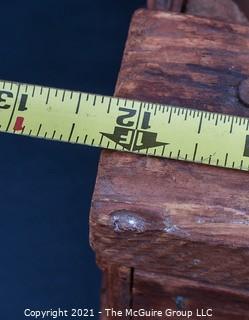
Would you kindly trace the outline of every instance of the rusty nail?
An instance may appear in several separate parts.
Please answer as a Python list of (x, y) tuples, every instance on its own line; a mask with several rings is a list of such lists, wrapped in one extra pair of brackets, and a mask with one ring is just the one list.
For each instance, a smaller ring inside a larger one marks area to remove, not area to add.
[(244, 80), (239, 84), (239, 90), (238, 88), (239, 92), (238, 92), (239, 94), (239, 98), (242, 103), (247, 107), (249, 107), (249, 78), (248, 78)]

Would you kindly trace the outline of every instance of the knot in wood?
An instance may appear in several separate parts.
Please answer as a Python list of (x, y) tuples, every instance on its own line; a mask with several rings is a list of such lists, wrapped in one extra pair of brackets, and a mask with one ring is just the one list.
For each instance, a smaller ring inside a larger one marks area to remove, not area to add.
[(146, 221), (138, 214), (130, 211), (124, 210), (118, 210), (120, 211), (115, 211), (111, 214), (112, 216), (112, 223), (114, 227), (114, 231), (117, 232), (122, 232), (129, 231), (139, 233), (144, 232), (146, 228), (145, 229)]
[(239, 93), (238, 91), (240, 101), (247, 107), (249, 107), (249, 78), (246, 79), (242, 81), (241, 82), (239, 86)]

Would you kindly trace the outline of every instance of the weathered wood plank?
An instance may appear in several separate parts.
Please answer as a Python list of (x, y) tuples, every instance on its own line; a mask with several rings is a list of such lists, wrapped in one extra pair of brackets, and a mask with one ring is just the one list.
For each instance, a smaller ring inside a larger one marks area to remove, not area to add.
[(148, 9), (153, 10), (163, 10), (175, 12), (181, 12), (185, 1), (183, 0), (147, 0), (147, 5)]
[[(131, 306), (131, 302), (133, 298), (132, 295), (131, 287), (133, 275), (133, 270), (129, 268), (123, 266), (109, 265), (102, 266), (103, 270), (102, 288), (101, 295), (101, 312), (102, 310), (101, 318), (102, 320), (109, 319), (116, 319), (116, 317), (109, 316), (105, 310), (107, 308), (112, 308), (115, 310), (125, 311), (125, 309), (129, 309)], [(129, 317), (123, 317), (123, 319), (129, 319)]]
[[(112, 152), (104, 152), (101, 159), (91, 215), (91, 241), (97, 255), (109, 262), (137, 268), (141, 270), (152, 271), (228, 286), (249, 288), (249, 271), (247, 267), (249, 260), (249, 236), (248, 187), (249, 177), (247, 173), (208, 167), (199, 165)], [(167, 13), (139, 10), (133, 20), (120, 74), (116, 89), (117, 96), (193, 107), (199, 109), (249, 116), (249, 110), (245, 108), (238, 98), (238, 84), (249, 76), (249, 28), (241, 25), (234, 25), (206, 19), (173, 15)]]
[(147, 0), (147, 5), (148, 9), (153, 10), (162, 10), (176, 12), (183, 12), (189, 14), (216, 19), (232, 23), (249, 24), (248, 20), (243, 12), (239, 8), (235, 1), (231, 0), (211, 0), (207, 1), (199, 0)]
[(206, 1), (200, 0), (187, 0), (185, 8), (187, 13), (199, 16), (212, 18), (217, 19), (228, 22), (246, 24), (248, 24), (248, 20), (244, 14), (239, 8), (235, 2), (231, 0), (210, 0)]
[[(134, 310), (145, 309), (150, 310), (151, 309), (165, 311), (163, 310), (168, 309), (168, 317), (171, 319), (179, 319), (184, 317), (172, 316), (174, 311), (182, 311), (180, 312), (193, 311), (193, 316), (189, 319), (198, 319), (196, 314), (198, 308), (200, 314), (202, 309), (206, 313), (208, 309), (213, 309), (208, 312), (213, 315), (210, 319), (221, 320), (234, 320), (249, 319), (249, 291), (233, 290), (223, 287), (209, 285), (192, 281), (169, 277), (169, 276), (143, 272), (136, 270), (134, 276), (133, 299), (133, 306)], [(139, 319), (148, 319), (148, 317), (139, 317)], [(153, 319), (162, 319), (162, 317), (153, 317)]]
[(147, 5), (148, 9), (153, 10), (169, 10), (170, 6), (171, 0), (147, 0)]
[(135, 22), (130, 29), (130, 36), (124, 56), (121, 72), (116, 87), (116, 91), (119, 96), (134, 98), (162, 103), (170, 103), (174, 105), (183, 105), (205, 110), (249, 116), (248, 109), (243, 107), (238, 98), (238, 87), (240, 82), (249, 75), (248, 51), (249, 47), (248, 36), (248, 27), (237, 25), (225, 24), (219, 21), (192, 17), (191, 19), (183, 15), (175, 16), (162, 12), (147, 12), (141, 11), (136, 14)]

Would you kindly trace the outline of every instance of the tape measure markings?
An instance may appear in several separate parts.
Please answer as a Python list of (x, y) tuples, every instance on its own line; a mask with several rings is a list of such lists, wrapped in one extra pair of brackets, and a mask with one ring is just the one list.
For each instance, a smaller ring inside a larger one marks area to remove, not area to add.
[(0, 81), (0, 127), (0, 131), (68, 142), (100, 146), (105, 148), (170, 158), (244, 170), (249, 170), (249, 119), (235, 116), (179, 107), (162, 105), (119, 98), (114, 98), (86, 93), (4, 81)]
[[(18, 87), (15, 100), (12, 112), (11, 111), (11, 115), (7, 126), (6, 131), (8, 131), (13, 117), (15, 110), (18, 99), (18, 98), (20, 87), (22, 85), (18, 84)], [(11, 91), (12, 89), (12, 83), (11, 85)]]

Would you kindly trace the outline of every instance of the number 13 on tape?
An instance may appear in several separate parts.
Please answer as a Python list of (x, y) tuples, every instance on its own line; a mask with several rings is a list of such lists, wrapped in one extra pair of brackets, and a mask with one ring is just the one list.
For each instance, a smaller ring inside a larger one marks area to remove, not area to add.
[(0, 131), (5, 132), (67, 142), (83, 144), (116, 150), (156, 156), (242, 170), (249, 170), (249, 120), (246, 118), (197, 110), (186, 108), (96, 95), (86, 93), (4, 81), (0, 81)]

